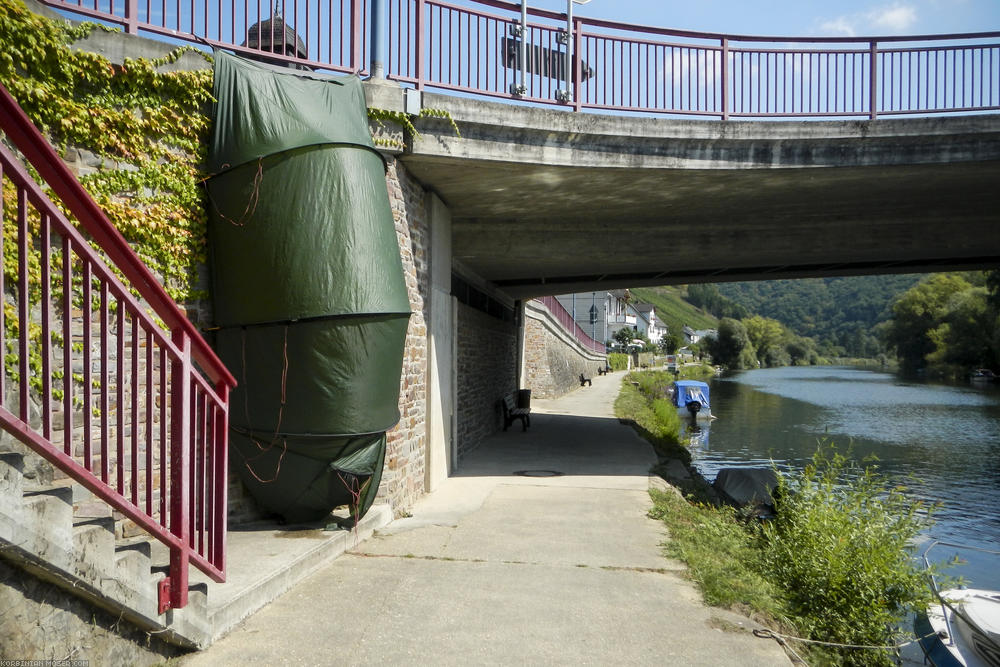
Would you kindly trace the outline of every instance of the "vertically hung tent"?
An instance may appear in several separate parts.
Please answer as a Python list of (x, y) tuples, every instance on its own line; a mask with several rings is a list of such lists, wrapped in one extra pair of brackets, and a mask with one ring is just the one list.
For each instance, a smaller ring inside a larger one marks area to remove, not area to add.
[(329, 77), (257, 63), (216, 51), (214, 133), (209, 160), (209, 236), (218, 352), (239, 382), (230, 402), (231, 451), (242, 479), (263, 509), (292, 521), (316, 520), (340, 505), (351, 505), (360, 517), (371, 504), (380, 481), (385, 452), (385, 432), (397, 423), (402, 356), (410, 310), (386, 184), (383, 160), (372, 145), (362, 87), (358, 77)]

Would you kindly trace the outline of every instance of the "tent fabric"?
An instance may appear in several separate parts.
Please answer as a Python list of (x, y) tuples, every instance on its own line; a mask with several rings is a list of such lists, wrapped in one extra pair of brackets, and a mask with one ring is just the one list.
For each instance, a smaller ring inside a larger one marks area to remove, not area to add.
[(398, 422), (399, 385), (410, 307), (385, 180), (384, 163), (371, 142), (363, 91), (358, 77), (329, 77), (266, 65), (216, 51), (214, 133), (209, 159), (209, 234), (218, 353), (239, 382), (230, 401), (231, 448), (244, 483), (262, 508), (293, 522), (323, 518), (336, 506), (348, 504), (360, 515), (370, 506), (380, 481), (385, 451), (385, 432)]

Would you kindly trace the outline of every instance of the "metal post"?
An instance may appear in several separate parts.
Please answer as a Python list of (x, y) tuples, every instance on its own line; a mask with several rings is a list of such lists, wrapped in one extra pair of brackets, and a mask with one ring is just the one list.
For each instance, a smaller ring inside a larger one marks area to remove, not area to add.
[(170, 515), (169, 520), (170, 532), (180, 541), (181, 547), (171, 547), (169, 570), (170, 607), (176, 609), (186, 607), (188, 594), (188, 570), (190, 537), (189, 508), (191, 493), (188, 483), (188, 469), (191, 460), (190, 411), (191, 339), (180, 329), (172, 331), (172, 340), (181, 357), (171, 362), (170, 425), (171, 448), (169, 466)]
[(724, 37), (721, 41), (722, 50), (721, 55), (722, 60), (721, 65), (721, 79), (720, 83), (721, 89), (721, 94), (722, 120), (729, 120), (729, 114), (729, 39)]
[(870, 120), (876, 120), (877, 116), (877, 93), (878, 87), (877, 83), (878, 71), (877, 61), (878, 51), (876, 41), (871, 41), (869, 47), (870, 66), (869, 70), (870, 84), (869, 89), (870, 101)]
[(573, 36), (573, 0), (567, 0), (567, 17), (566, 38), (564, 58), (565, 62), (564, 72), (565, 76), (565, 96), (559, 101), (568, 102), (572, 93), (572, 76), (571, 72), (572, 64), (572, 57), (571, 53), (573, 44), (572, 34)]
[(372, 0), (371, 9), (371, 63), (370, 70), (372, 79), (383, 79), (385, 71), (386, 37), (388, 30), (388, 13), (387, 0)]
[(527, 58), (528, 54), (527, 45), (528, 34), (527, 19), (527, 2), (524, 0), (521, 4), (521, 29), (520, 52), (521, 71), (520, 74), (520, 95), (526, 94), (527, 88)]
[(414, 29), (412, 37), (414, 41), (414, 54), (416, 85), (416, 90), (423, 90), (424, 86), (424, 35), (425, 5), (424, 0), (416, 0), (414, 17)]
[(127, 0), (125, 4), (125, 19), (126, 17), (125, 29), (126, 33), (134, 35), (138, 33), (138, 4), (137, 0)]

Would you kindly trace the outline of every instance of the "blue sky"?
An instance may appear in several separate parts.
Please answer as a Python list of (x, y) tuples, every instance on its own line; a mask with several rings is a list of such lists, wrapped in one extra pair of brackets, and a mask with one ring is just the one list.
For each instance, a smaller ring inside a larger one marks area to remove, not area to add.
[[(1000, 0), (828, 0), (824, 2), (813, 0), (593, 0), (585, 6), (576, 5), (573, 12), (577, 15), (664, 27), (735, 34), (788, 36), (851, 36), (925, 34), (989, 31), (1000, 31)], [(528, 6), (565, 12), (566, 0), (528, 0)]]

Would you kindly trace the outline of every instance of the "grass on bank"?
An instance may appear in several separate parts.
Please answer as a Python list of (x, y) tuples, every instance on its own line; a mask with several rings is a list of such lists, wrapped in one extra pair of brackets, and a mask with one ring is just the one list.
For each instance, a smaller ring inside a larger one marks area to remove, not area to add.
[[(918, 566), (908, 545), (930, 522), (928, 509), (908, 498), (902, 488), (890, 485), (871, 466), (860, 466), (830, 446), (820, 447), (811, 465), (799, 474), (781, 475), (776, 498), (777, 518), (765, 524), (743, 519), (734, 509), (715, 503), (704, 479), (684, 490), (684, 495), (651, 491), (654, 506), (649, 515), (663, 521), (671, 536), (664, 553), (687, 564), (690, 578), (697, 584), (708, 604), (736, 610), (781, 634), (844, 644), (888, 646), (906, 638), (896, 630), (909, 613), (923, 608), (931, 597), (924, 570)], [(618, 417), (633, 420), (637, 430), (653, 444), (662, 460), (674, 457), (689, 465), (691, 456), (679, 439), (680, 418), (665, 393), (671, 378), (665, 371), (628, 374), (615, 406)], [(812, 665), (893, 665), (893, 651), (831, 648), (793, 642), (796, 651)]]

